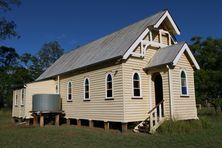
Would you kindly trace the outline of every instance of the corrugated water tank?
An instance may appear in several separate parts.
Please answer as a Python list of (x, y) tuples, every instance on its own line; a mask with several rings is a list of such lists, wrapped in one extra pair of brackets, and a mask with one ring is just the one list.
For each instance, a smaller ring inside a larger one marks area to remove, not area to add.
[(60, 95), (56, 94), (35, 94), (34, 96), (33, 94), (32, 101), (32, 111), (37, 112), (57, 112), (61, 111), (61, 104)]

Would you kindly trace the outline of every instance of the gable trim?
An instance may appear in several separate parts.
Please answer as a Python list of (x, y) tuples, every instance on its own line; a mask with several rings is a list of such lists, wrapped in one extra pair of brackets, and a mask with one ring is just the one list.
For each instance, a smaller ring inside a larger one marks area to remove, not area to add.
[(168, 11), (165, 12), (165, 13), (158, 21), (154, 26), (154, 28), (158, 28), (165, 19), (167, 17), (171, 23), (173, 27), (174, 28), (177, 35), (180, 35), (180, 33), (179, 29), (174, 21)]
[(190, 49), (187, 44), (188, 43), (185, 43), (180, 51), (177, 55), (173, 62), (173, 66), (176, 66), (178, 62), (185, 50), (186, 50), (193, 63), (194, 64), (196, 69), (199, 70), (200, 69), (199, 65), (193, 55)]
[(149, 30), (147, 27), (143, 32), (137, 39), (130, 47), (125, 54), (124, 53), (123, 59), (127, 59), (136, 47), (143, 39), (147, 34), (148, 34)]

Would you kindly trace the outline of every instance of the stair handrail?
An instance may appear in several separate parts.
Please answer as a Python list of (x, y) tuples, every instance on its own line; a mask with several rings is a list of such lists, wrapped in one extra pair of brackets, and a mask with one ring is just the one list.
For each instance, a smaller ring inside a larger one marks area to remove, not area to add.
[[(163, 100), (160, 102), (148, 112), (148, 115), (146, 119), (142, 121), (136, 126), (134, 128), (134, 132), (138, 132), (138, 127), (142, 124), (147, 120), (149, 119), (150, 121), (150, 128), (149, 132), (152, 133), (156, 130), (154, 129), (153, 131), (153, 127), (155, 128), (159, 125), (156, 125), (158, 123), (162, 121), (163, 117), (161, 109), (161, 104), (165, 101)], [(160, 114), (158, 122), (157, 120), (157, 109), (159, 106)], [(153, 114), (155, 114), (155, 118), (153, 120)], [(153, 126), (153, 121), (155, 121), (155, 126), (154, 124)]]
[(164, 100), (163, 100), (160, 102), (148, 112), (148, 114), (152, 113), (158, 106), (164, 102)]

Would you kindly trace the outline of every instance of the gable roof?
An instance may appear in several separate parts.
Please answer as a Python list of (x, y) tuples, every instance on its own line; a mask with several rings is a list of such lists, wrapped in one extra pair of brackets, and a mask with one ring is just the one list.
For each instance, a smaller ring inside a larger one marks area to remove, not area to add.
[(145, 68), (146, 69), (154, 68), (157, 67), (165, 65), (169, 65), (176, 66), (176, 65), (184, 51), (187, 51), (188, 55), (193, 63), (196, 69), (200, 69), (199, 65), (198, 64), (190, 50), (187, 44), (188, 43), (182, 42), (179, 43), (174, 45), (168, 46), (167, 47), (158, 49), (158, 50), (154, 55), (148, 64)]
[(117, 58), (121, 58), (127, 51), (130, 47), (136, 40), (144, 31), (147, 27), (152, 26), (153, 26), (160, 21), (159, 20), (164, 16), (164, 14), (168, 12), (167, 10), (163, 10), (151, 16), (131, 25), (111, 34), (90, 43), (63, 55), (52, 65), (42, 74), (35, 80), (38, 80), (36, 81), (45, 79), (61, 74), (78, 69), (98, 63), (111, 59)]

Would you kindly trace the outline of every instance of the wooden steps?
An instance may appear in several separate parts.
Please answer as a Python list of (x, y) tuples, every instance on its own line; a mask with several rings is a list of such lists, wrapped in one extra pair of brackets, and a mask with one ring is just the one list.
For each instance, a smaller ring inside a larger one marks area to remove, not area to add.
[(162, 108), (163, 108), (163, 104), (164, 100), (163, 100), (152, 109), (148, 112), (148, 117), (143, 121), (138, 124), (133, 130), (133, 131), (137, 133), (141, 132), (144, 133), (148, 133), (152, 134), (155, 133), (156, 129), (165, 121), (164, 114)]

